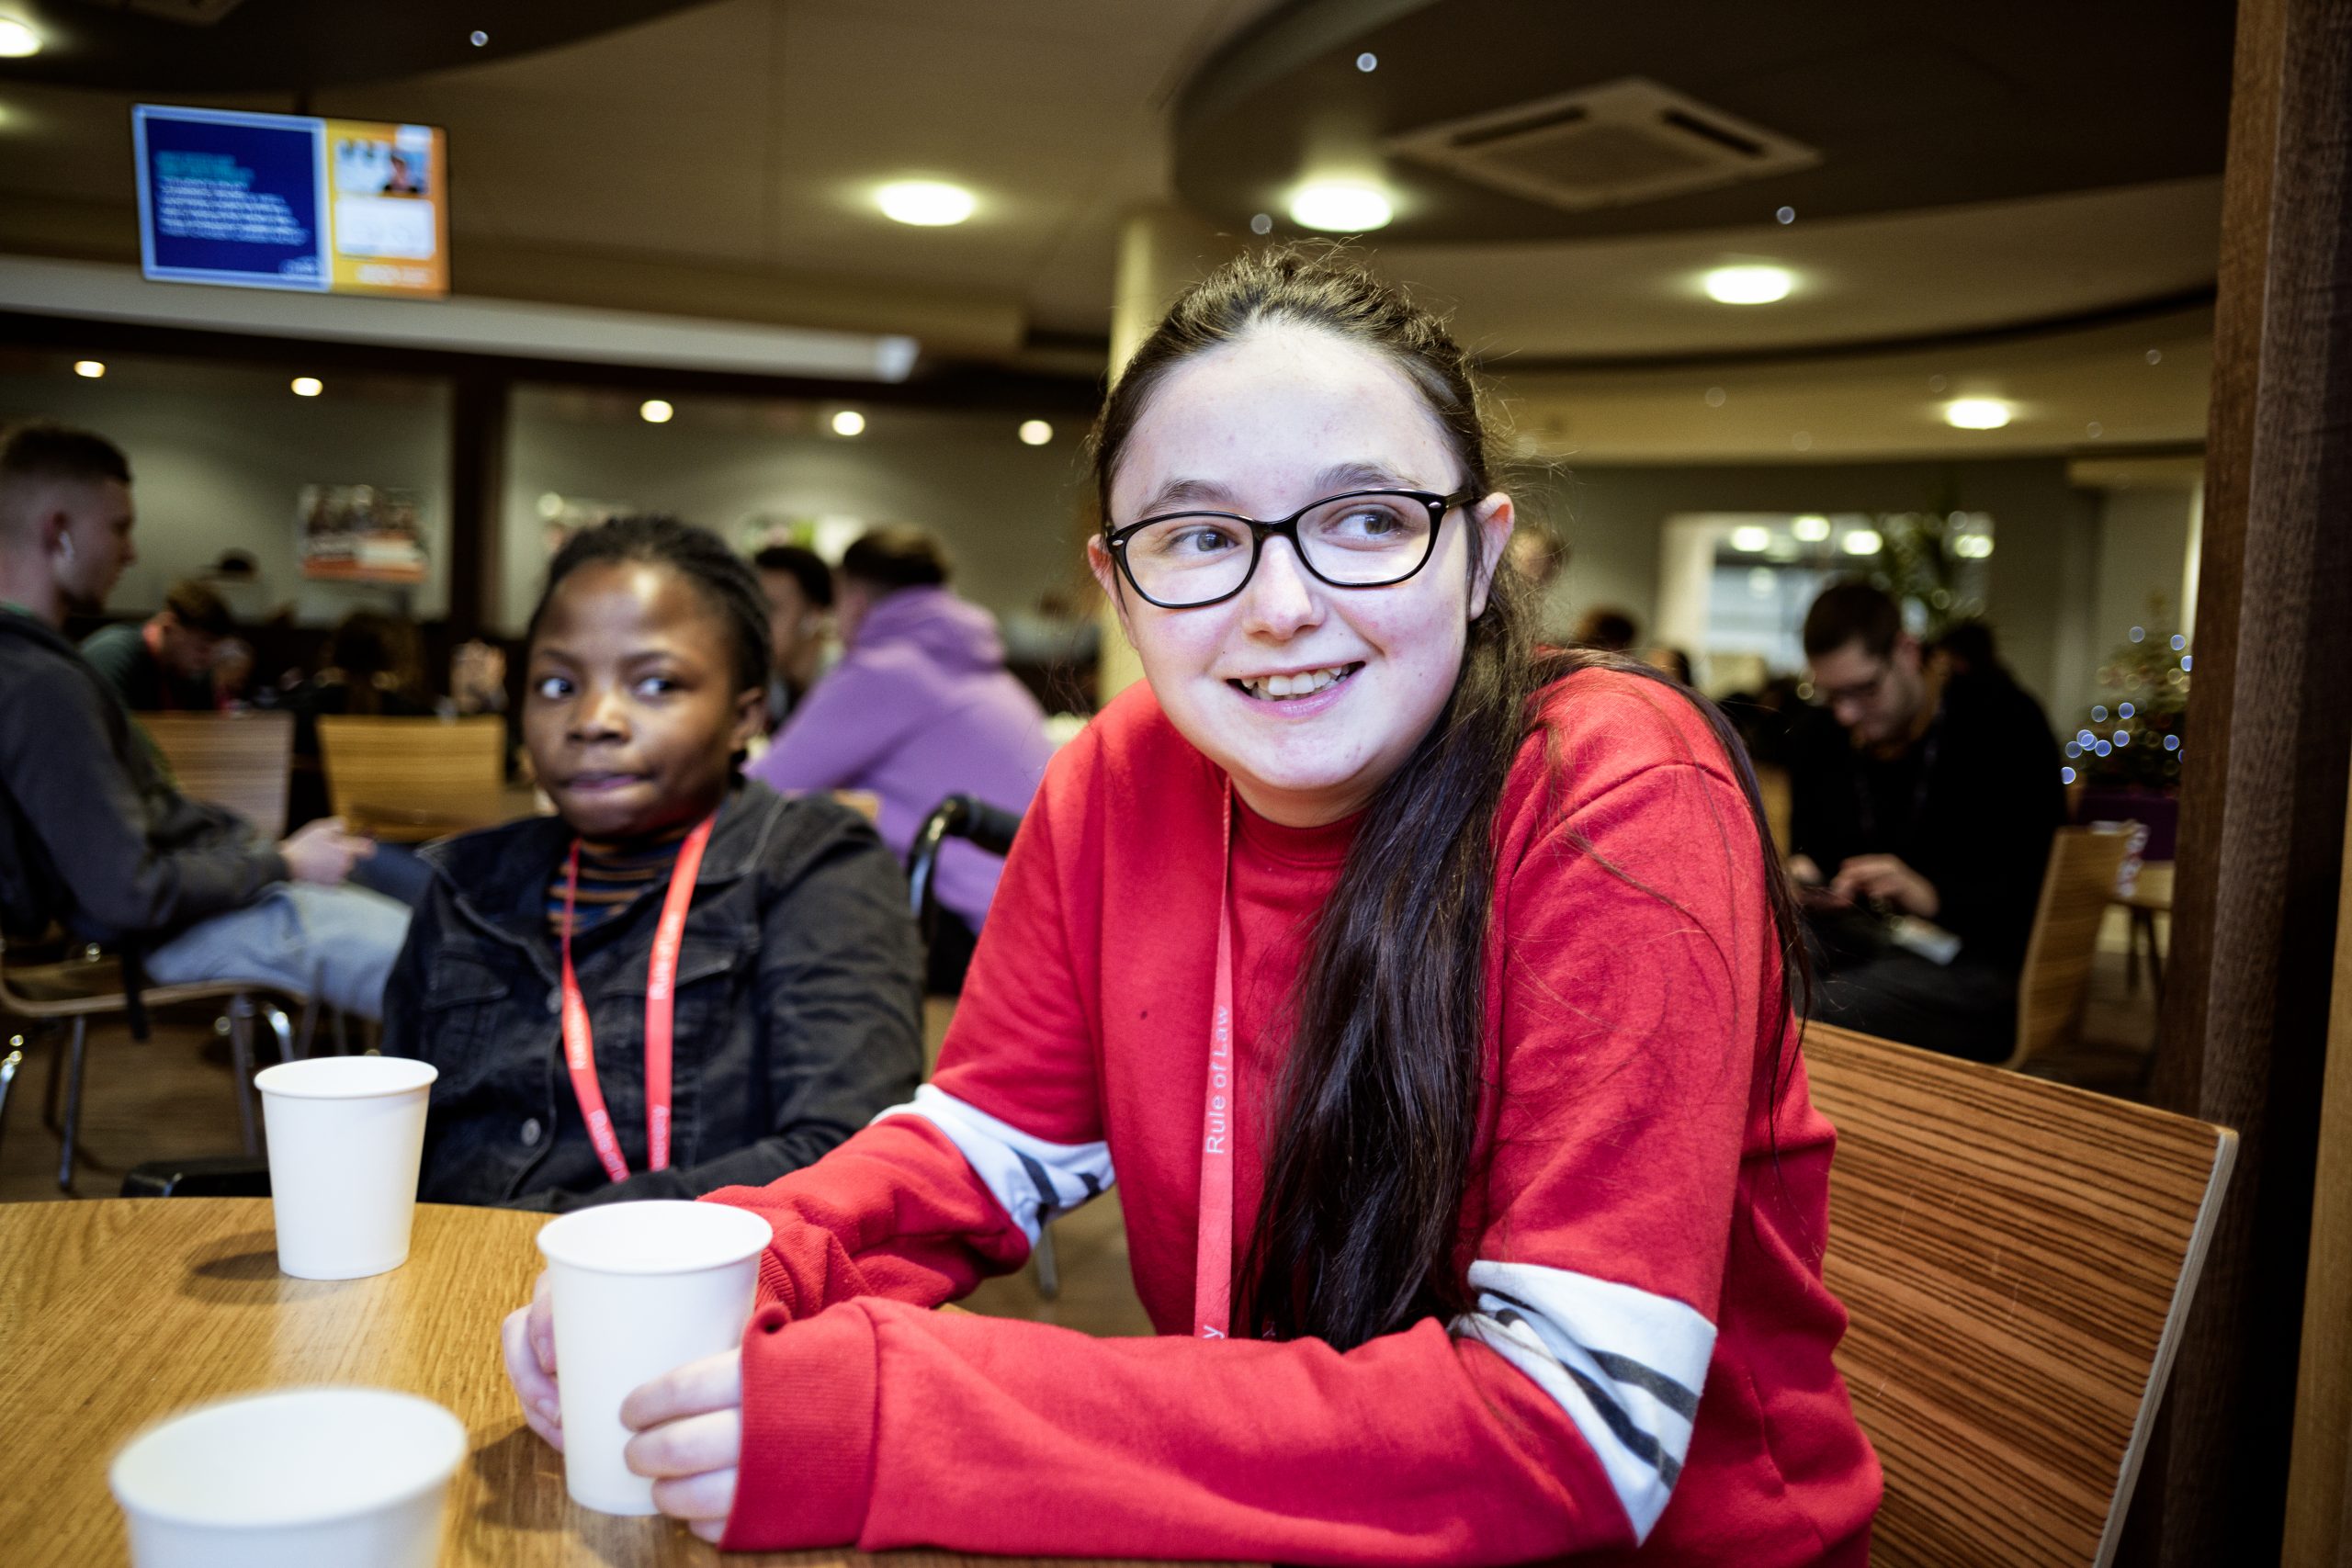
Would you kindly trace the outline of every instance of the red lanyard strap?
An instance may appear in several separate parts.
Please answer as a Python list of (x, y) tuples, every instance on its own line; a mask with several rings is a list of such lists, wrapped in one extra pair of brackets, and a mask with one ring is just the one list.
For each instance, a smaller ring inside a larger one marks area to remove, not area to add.
[(1233, 971), (1230, 884), (1233, 802), (1229, 778), (1223, 791), (1223, 826), (1216, 964), (1204, 1097), (1195, 1296), (1196, 1335), (1204, 1338), (1226, 1338), (1229, 1332), (1233, 1236), (1233, 1145), (1238, 1096), (1232, 1061)]
[[(700, 863), (715, 823), (715, 815), (697, 825), (682, 843), (655, 934), (647, 980), (644, 1064), (649, 1170), (662, 1170), (669, 1166), (675, 978), (684, 928)], [(569, 855), (561, 947), (561, 1029), (569, 1077), (599, 1159), (613, 1182), (627, 1180), (629, 1173), (603, 1097), (594, 1061), (592, 1029), (571, 958), (571, 937), (579, 867), (579, 841), (575, 840)]]

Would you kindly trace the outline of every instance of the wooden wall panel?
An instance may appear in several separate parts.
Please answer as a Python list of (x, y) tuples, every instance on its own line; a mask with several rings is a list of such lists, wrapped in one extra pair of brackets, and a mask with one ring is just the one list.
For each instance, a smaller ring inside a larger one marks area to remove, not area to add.
[(2127, 1560), (2179, 1566), (2276, 1561), (2280, 1548), (2352, 739), (2352, 9), (2343, 0), (2244, 0), (2240, 6), (2218, 306), (2200, 598), (2187, 755), (2173, 971), (2154, 1082), (2159, 1103), (2241, 1131), (2240, 1163), (2174, 1377), (2161, 1452), (2152, 1458)]

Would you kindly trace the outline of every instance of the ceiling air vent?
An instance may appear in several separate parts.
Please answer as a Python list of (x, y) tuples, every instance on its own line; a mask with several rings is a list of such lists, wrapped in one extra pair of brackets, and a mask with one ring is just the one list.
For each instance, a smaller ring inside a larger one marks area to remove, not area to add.
[(1394, 153), (1505, 192), (1571, 211), (1657, 200), (1806, 167), (1820, 162), (1817, 152), (1640, 77), (1631, 77), (1416, 130), (1387, 141)]

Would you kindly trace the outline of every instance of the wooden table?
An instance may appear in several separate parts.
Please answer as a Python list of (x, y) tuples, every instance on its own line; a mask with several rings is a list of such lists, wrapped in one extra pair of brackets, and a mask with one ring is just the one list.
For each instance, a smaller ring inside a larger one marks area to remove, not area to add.
[(511, 821), (544, 811), (537, 790), (529, 784), (503, 784), (492, 786), (419, 787), (398, 801), (355, 800), (346, 814), (352, 831), (388, 841), (419, 842)]
[[(420, 1204), (410, 1260), (386, 1276), (340, 1282), (298, 1280), (278, 1273), (267, 1200), (149, 1199), (0, 1204), (0, 1445), (7, 1483), (0, 1488), (0, 1555), (16, 1563), (120, 1564), (127, 1557), (126, 1532), (105, 1480), (111, 1456), (141, 1427), (171, 1412), (237, 1393), (316, 1382), (363, 1384), (414, 1392), (449, 1407), (469, 1429), (471, 1454), (452, 1481), (443, 1565), (717, 1564), (719, 1554), (666, 1518), (617, 1518), (578, 1508), (565, 1495), (560, 1458), (523, 1425), (503, 1375), (495, 1334), (503, 1315), (525, 1299), (541, 1264), (533, 1239), (545, 1215)], [(845, 1551), (725, 1558), (730, 1563), (824, 1568), (886, 1562)], [(886, 1560), (896, 1568), (1015, 1561), (898, 1551)]]

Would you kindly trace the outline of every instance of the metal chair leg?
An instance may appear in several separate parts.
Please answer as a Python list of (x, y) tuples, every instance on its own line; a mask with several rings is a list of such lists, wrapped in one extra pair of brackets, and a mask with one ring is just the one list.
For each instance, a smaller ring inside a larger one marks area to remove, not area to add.
[(273, 1002), (265, 1001), (260, 1004), (260, 1014), (276, 1037), (278, 1061), (282, 1064), (299, 1059), (295, 1039), (290, 1022), (284, 1010)]
[(1035, 1267), (1037, 1290), (1045, 1299), (1053, 1300), (1058, 1297), (1058, 1276), (1050, 1224), (1041, 1218), (1039, 1238), (1032, 1252), (1032, 1259)]
[(10, 1037), (6, 1054), (0, 1057), (0, 1134), (5, 1134), (6, 1112), (11, 1087), (20, 1068), (23, 1059), (24, 1037), (20, 1034)]
[(71, 1057), (61, 1134), (61, 1154), (57, 1180), (61, 1190), (72, 1195), (74, 1166), (85, 1076), (87, 1023), (86, 1017), (76, 1016), (73, 1021), (69, 1048)]
[(53, 1022), (45, 1021), (39, 1028), (47, 1050), (48, 1057), (42, 1119), (44, 1127), (53, 1134), (62, 1131), (61, 1097), (64, 1048)]
[(243, 1151), (249, 1157), (261, 1153), (254, 1111), (253, 1079), (254, 1070), (253, 1036), (254, 1004), (250, 997), (241, 994), (230, 999), (230, 1014), (232, 1069), (235, 1078)]

